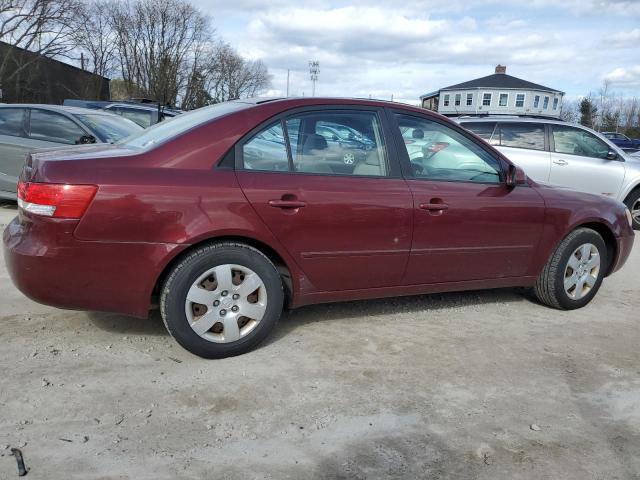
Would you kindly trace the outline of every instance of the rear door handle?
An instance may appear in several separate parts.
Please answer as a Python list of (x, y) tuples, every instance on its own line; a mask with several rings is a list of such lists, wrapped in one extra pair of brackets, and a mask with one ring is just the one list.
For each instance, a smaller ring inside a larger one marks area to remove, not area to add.
[(297, 200), (283, 200), (271, 200), (268, 202), (271, 207), (286, 209), (295, 209), (307, 206), (306, 205), (306, 202)]
[(442, 203), (423, 203), (419, 205), (420, 210), (421, 209), (431, 211), (439, 211), (446, 210), (450, 207), (446, 204)]
[(564, 160), (560, 159), (556, 159), (558, 160), (553, 160), (553, 163), (557, 165), (562, 166), (568, 165), (568, 162)]

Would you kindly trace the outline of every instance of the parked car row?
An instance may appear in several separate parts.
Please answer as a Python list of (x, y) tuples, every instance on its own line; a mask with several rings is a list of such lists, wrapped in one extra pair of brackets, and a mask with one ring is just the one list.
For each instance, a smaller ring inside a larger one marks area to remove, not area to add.
[(612, 132), (603, 132), (603, 135), (607, 138), (613, 143), (622, 148), (627, 149), (633, 149), (637, 150), (640, 149), (640, 139), (632, 139), (625, 135), (620, 133)]
[[(181, 346), (202, 357), (217, 358), (248, 352), (266, 338), (285, 308), (325, 302), (480, 288), (530, 287), (540, 302), (557, 309), (583, 308), (595, 296), (605, 277), (620, 269), (630, 254), (634, 237), (630, 210), (614, 198), (632, 186), (624, 177), (606, 178), (607, 188), (582, 175), (593, 190), (609, 197), (547, 186), (527, 176), (518, 163), (527, 163), (531, 151), (534, 176), (550, 177), (551, 164), (571, 168), (574, 162), (596, 177), (605, 177), (607, 161), (632, 175), (631, 161), (606, 140), (583, 129), (552, 123), (485, 121), (468, 127), (480, 133), (488, 142), (438, 114), (406, 105), (368, 100), (308, 98), (227, 102), (189, 112), (135, 134), (116, 144), (89, 145), (30, 153), (22, 172), (18, 190), (19, 216), (6, 227), (3, 239), (8, 272), (19, 289), (34, 300), (59, 307), (110, 311), (142, 317), (158, 302), (166, 328)], [(528, 155), (510, 160), (506, 148)], [(51, 278), (65, 279), (51, 289)], [(346, 162), (346, 153), (354, 153), (353, 163)], [(593, 168), (582, 158), (593, 159)]]
[(635, 229), (640, 229), (640, 159), (623, 151), (604, 135), (583, 126), (570, 124), (557, 120), (500, 117), (477, 118), (461, 117), (456, 120), (464, 127), (494, 146), (511, 160), (525, 170), (528, 176), (537, 181), (602, 195), (616, 199), (626, 204), (633, 216)]
[(95, 143), (113, 143), (123, 138), (143, 130), (140, 126), (131, 121), (103, 111), (64, 106), (21, 104), (2, 104), (0, 108), (0, 198), (16, 199), (18, 176), (22, 169), (27, 154), (36, 149)]
[(181, 113), (180, 111), (156, 104), (132, 102), (120, 102), (89, 100), (67, 99), (63, 101), (63, 105), (83, 108), (103, 110), (109, 112), (119, 115), (132, 121), (144, 128), (147, 128), (165, 119), (172, 118)]

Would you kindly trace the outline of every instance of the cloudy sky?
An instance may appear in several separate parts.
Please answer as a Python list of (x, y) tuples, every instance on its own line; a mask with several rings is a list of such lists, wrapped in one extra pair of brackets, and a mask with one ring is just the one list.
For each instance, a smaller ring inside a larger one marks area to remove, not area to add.
[(566, 92), (570, 99), (598, 90), (604, 79), (610, 80), (612, 88), (624, 96), (640, 95), (640, 0), (425, 0), (385, 1), (375, 0), (343, 2), (322, 0), (307, 3), (288, 0), (196, 0), (196, 4), (211, 16), (218, 33), (247, 57), (264, 60), (273, 76), (271, 95), (284, 95), (286, 88), (287, 69), (291, 70), (291, 95), (310, 95), (311, 84), (308, 78), (308, 61), (314, 59), (320, 62), (320, 73), (315, 95), (389, 98), (416, 103), (420, 95), (446, 86), (493, 73), (495, 64), (507, 65), (507, 73)]

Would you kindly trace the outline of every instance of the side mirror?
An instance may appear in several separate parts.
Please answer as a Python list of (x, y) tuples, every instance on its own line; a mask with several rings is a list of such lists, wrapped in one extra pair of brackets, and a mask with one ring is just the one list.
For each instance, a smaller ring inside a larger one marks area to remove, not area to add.
[(506, 179), (506, 183), (507, 187), (512, 188), (518, 185), (526, 184), (526, 175), (523, 170), (519, 167), (510, 163), (507, 173)]
[(614, 160), (618, 159), (618, 155), (615, 151), (611, 150), (609, 150), (606, 156), (606, 159), (609, 160)]

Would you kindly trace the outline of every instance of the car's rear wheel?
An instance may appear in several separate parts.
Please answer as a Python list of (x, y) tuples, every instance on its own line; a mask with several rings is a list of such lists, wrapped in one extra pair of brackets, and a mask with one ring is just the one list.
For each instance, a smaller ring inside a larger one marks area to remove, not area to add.
[(256, 347), (271, 331), (282, 312), (284, 295), (282, 281), (275, 266), (268, 258), (255, 248), (242, 244), (225, 242), (207, 245), (196, 249), (174, 266), (163, 286), (160, 304), (162, 317), (167, 329), (180, 345), (191, 352), (205, 358), (220, 358), (242, 354)]
[(569, 234), (559, 245), (551, 256), (537, 280), (534, 288), (534, 292), (539, 301), (554, 308), (570, 310), (582, 307), (589, 303), (595, 295), (600, 287), (608, 264), (606, 245), (601, 236), (594, 230), (587, 228), (578, 228)]
[(625, 203), (627, 207), (630, 211), (632, 216), (633, 222), (633, 230), (640, 230), (640, 189), (636, 189), (636, 190), (632, 192), (626, 200)]

